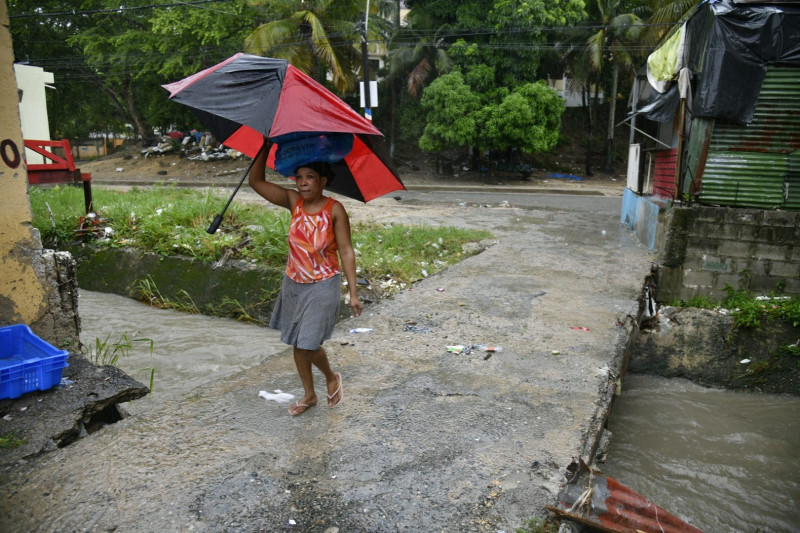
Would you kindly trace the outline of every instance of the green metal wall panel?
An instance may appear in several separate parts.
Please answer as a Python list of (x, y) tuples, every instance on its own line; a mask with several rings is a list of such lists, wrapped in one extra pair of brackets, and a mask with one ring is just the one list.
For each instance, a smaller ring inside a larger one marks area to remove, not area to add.
[(788, 155), (783, 154), (742, 152), (721, 152), (709, 151), (706, 167), (703, 175), (701, 200), (705, 203), (718, 205), (772, 209), (782, 207), (784, 203), (784, 183), (786, 175)]
[(745, 126), (726, 124), (717, 121), (713, 129), (702, 179), (701, 202), (706, 204), (764, 208), (771, 209), (777, 208), (800, 209), (800, 179), (796, 161), (790, 166), (790, 154), (800, 149), (800, 68), (769, 68), (763, 84), (753, 122)]
[(788, 164), (786, 186), (787, 191), (785, 204), (784, 205), (786, 209), (796, 210), (800, 210), (800, 150), (797, 150), (788, 156)]

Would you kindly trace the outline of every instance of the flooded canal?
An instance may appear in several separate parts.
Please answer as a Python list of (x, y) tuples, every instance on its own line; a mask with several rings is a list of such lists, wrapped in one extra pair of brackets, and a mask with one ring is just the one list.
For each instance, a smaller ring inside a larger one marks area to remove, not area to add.
[(111, 343), (119, 342), (123, 333), (132, 341), (139, 338), (153, 339), (153, 352), (151, 356), (149, 341), (131, 342), (132, 347), (127, 356), (121, 357), (117, 366), (148, 386), (150, 377), (150, 368), (154, 368), (154, 394), (126, 405), (127, 410), (134, 414), (166, 400), (178, 397), (197, 387), (256, 365), (269, 356), (284, 349), (277, 331), (228, 319), (185, 313), (167, 309), (157, 309), (125, 297), (117, 295), (80, 290), (79, 311), (81, 318), (81, 340), (83, 344), (94, 347), (97, 339)]
[(800, 398), (783, 395), (762, 395), (705, 388), (684, 380), (629, 375), (625, 378), (622, 395), (616, 400), (608, 426), (613, 436), (608, 462), (600, 467), (604, 474), (613, 477), (694, 526), (707, 532), (797, 532), (800, 527)]

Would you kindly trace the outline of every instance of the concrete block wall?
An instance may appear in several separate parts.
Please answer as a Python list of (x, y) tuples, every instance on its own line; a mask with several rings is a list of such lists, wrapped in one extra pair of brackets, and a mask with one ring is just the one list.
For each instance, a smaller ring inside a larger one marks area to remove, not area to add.
[(662, 303), (702, 296), (717, 300), (723, 299), (727, 294), (725, 287), (744, 288), (755, 294), (768, 294), (781, 288), (787, 294), (800, 295), (800, 213), (787, 211), (771, 211), (722, 207), (697, 206), (674, 208), (667, 215), (666, 240), (659, 257), (658, 298)]

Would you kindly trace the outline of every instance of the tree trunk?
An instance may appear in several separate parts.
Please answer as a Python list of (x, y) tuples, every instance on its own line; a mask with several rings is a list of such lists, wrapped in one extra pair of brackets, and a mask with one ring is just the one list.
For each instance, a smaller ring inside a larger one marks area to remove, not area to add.
[(612, 83), (609, 104), (608, 130), (607, 132), (605, 152), (604, 171), (608, 172), (612, 172), (613, 154), (613, 146), (615, 119), (616, 103), (616, 98), (618, 87), (619, 65), (618, 61), (614, 61), (612, 72)]
[(95, 80), (101, 91), (107, 95), (110, 101), (120, 117), (126, 120), (130, 120), (133, 124), (135, 134), (139, 136), (143, 147), (148, 137), (146, 127), (143, 119), (134, 106), (133, 107), (135, 115), (131, 113), (131, 102), (133, 99), (132, 95), (121, 95), (111, 88), (102, 83), (100, 80)]
[(147, 139), (151, 133), (149, 131), (145, 120), (138, 108), (133, 92), (130, 87), (125, 96), (125, 102), (128, 114), (133, 121), (134, 127), (141, 139), (142, 146), (145, 146)]
[(593, 132), (593, 124), (592, 99), (589, 87), (585, 87), (582, 92), (583, 105), (587, 113), (588, 131), (585, 156), (585, 175), (590, 178), (593, 174), (591, 169), (592, 163), (592, 148), (593, 144), (592, 140)]

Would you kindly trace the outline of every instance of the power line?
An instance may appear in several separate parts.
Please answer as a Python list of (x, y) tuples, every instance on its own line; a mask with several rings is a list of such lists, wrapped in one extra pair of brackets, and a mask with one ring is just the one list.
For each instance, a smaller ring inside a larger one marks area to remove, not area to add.
[(48, 17), (48, 18), (69, 16), (86, 15), (102, 13), (123, 13), (129, 11), (175, 7), (192, 7), (204, 4), (225, 2), (225, 0), (193, 0), (186, 2), (180, 2), (168, 4), (155, 4), (143, 6), (134, 6), (128, 7), (122, 6), (116, 8), (85, 10), (77, 10), (48, 13), (28, 13), (9, 15), (9, 19), (20, 18), (41, 18)]

